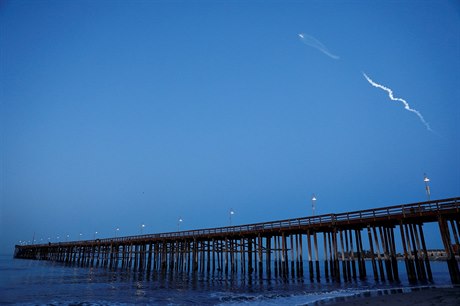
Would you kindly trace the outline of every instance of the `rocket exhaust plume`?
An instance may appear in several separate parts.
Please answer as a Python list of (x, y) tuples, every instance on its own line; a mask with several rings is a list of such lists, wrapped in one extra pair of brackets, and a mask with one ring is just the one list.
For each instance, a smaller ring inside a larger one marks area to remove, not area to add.
[(369, 83), (373, 86), (377, 88), (379, 88), (387, 92), (390, 99), (394, 101), (398, 101), (403, 103), (405, 109), (416, 114), (419, 118), (422, 123), (424, 124), (427, 129), (428, 130), (432, 132), (430, 125), (426, 122), (424, 118), (420, 112), (414, 109), (410, 108), (410, 106), (407, 101), (401, 98), (395, 98), (393, 95), (393, 91), (390, 89), (384, 86), (377, 83), (376, 83), (371, 79), (363, 72), (363, 75)]
[(317, 49), (326, 55), (334, 59), (338, 60), (340, 57), (333, 54), (327, 49), (325, 45), (322, 44), (322, 43), (312, 36), (302, 33), (298, 34), (298, 35), (301, 41), (305, 44), (309, 46), (313, 47)]

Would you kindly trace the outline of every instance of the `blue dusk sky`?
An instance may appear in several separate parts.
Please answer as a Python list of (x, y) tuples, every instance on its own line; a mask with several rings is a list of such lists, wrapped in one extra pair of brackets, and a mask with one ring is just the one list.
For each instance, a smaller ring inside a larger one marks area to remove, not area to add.
[[(432, 200), (460, 196), (460, 6), (458, 1), (95, 1), (15, 1), (0, 1), (0, 85), (1, 159), (0, 252), (12, 252), (18, 241), (60, 241), (114, 236), (118, 226), (120, 236), (139, 234), (143, 223), (145, 233), (176, 231), (178, 218), (182, 217), (181, 229), (194, 229), (229, 225), (229, 209), (234, 209), (232, 224), (242, 224), (312, 215), (311, 196), (317, 194), (317, 214), (343, 212), (426, 200), (424, 173), (430, 178)], [(384, 89), (373, 86), (363, 75), (393, 91), (393, 101)]]

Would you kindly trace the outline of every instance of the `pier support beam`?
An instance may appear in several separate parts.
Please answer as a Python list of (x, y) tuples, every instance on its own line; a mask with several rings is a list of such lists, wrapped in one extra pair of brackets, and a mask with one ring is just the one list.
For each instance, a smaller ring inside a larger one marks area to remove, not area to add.
[(447, 262), (452, 283), (455, 284), (460, 284), (460, 274), (457, 261), (454, 253), (452, 247), (450, 235), (446, 220), (439, 216), (438, 223), (440, 230), (441, 236), (444, 246), (447, 257)]

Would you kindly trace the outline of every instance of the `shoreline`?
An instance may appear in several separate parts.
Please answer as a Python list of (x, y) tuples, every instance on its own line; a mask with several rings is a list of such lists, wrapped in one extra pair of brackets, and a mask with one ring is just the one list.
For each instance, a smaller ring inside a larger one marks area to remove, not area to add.
[(341, 305), (355, 306), (369, 305), (378, 306), (382, 306), (390, 304), (393, 306), (412, 305), (432, 306), (437, 305), (449, 306), (460, 305), (460, 286), (439, 287), (422, 287), (410, 288), (388, 289), (364, 292), (356, 295), (338, 297), (317, 301), (308, 305), (343, 306)]

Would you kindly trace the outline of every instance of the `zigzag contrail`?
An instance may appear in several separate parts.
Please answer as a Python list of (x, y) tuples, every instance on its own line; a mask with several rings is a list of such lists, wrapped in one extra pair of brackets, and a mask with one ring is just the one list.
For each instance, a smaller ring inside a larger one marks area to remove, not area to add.
[(403, 99), (399, 98), (395, 98), (393, 95), (393, 91), (390, 89), (384, 86), (377, 83), (376, 83), (371, 79), (363, 72), (363, 75), (372, 86), (379, 88), (387, 92), (389, 96), (390, 99), (394, 101), (399, 101), (403, 103), (405, 109), (416, 114), (429, 131), (432, 131), (430, 125), (426, 122), (424, 118), (420, 112), (414, 109), (410, 108), (408, 102)]

